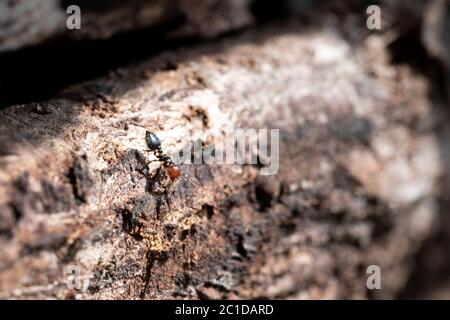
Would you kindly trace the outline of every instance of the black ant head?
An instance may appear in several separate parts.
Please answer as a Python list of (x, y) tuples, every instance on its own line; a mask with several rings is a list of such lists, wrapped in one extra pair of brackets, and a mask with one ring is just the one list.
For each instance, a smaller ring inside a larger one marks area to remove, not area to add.
[(153, 133), (149, 131), (146, 131), (145, 139), (147, 145), (151, 152), (159, 149), (161, 146), (161, 142), (159, 138)]

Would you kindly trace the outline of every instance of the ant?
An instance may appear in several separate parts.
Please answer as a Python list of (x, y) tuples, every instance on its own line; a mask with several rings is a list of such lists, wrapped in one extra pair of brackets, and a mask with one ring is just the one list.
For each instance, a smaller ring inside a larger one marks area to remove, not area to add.
[[(156, 198), (156, 210), (158, 218), (160, 218), (161, 205), (165, 202), (170, 211), (170, 204), (167, 187), (181, 176), (181, 170), (172, 160), (168, 155), (164, 153), (161, 147), (161, 140), (153, 133), (147, 130), (144, 137), (149, 151), (154, 153), (157, 159), (147, 162), (138, 152), (138, 160), (144, 167), (141, 168), (143, 174), (148, 177), (146, 189)], [(122, 210), (123, 226), (126, 231), (135, 236), (142, 237), (140, 230), (145, 223), (133, 209), (126, 208)], [(149, 175), (147, 164), (155, 161), (160, 161), (162, 164), (153, 175)]]
[[(161, 209), (162, 205), (164, 205), (164, 200), (170, 212), (171, 208), (170, 199), (168, 195), (168, 187), (176, 180), (181, 177), (182, 173), (181, 169), (173, 161), (167, 154), (163, 152), (161, 145), (161, 141), (157, 135), (147, 130), (145, 133), (145, 141), (149, 151), (154, 153), (156, 160), (151, 160), (148, 163), (138, 151), (138, 160), (143, 167), (140, 169), (142, 174), (146, 175), (147, 181), (146, 190), (154, 196), (156, 200), (156, 213), (158, 219), (162, 219), (164, 213)], [(124, 224), (124, 229), (135, 237), (142, 238), (141, 227), (146, 224), (133, 209), (126, 208), (121, 211)], [(157, 160), (163, 164), (158, 168), (154, 174), (150, 175), (149, 171), (148, 164)], [(185, 177), (186, 181), (195, 186), (195, 185), (186, 175)]]
[(163, 163), (163, 167), (167, 170), (168, 175), (172, 181), (174, 181), (181, 176), (181, 171), (179, 167), (173, 162), (169, 156), (168, 156), (162, 151), (160, 139), (153, 133), (149, 131), (146, 131), (145, 138), (146, 143), (150, 151), (154, 152), (158, 160)]

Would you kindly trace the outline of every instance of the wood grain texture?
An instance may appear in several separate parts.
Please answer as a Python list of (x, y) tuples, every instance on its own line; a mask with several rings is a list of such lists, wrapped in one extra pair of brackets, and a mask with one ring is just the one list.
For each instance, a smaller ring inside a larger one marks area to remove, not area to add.
[[(0, 297), (29, 298), (127, 299), (216, 298), (340, 298), (393, 297), (405, 283), (410, 266), (409, 259), (429, 234), (436, 217), (436, 187), (444, 161), (436, 129), (440, 115), (432, 107), (428, 94), (427, 81), (404, 66), (390, 64), (383, 37), (375, 35), (356, 45), (343, 38), (334, 26), (310, 27), (297, 23), (271, 26), (202, 46), (164, 53), (157, 57), (129, 68), (117, 70), (102, 78), (71, 87), (46, 103), (14, 106), (0, 111)], [(162, 139), (163, 149), (172, 155), (183, 148), (183, 139), (188, 137), (197, 120), (205, 125), (199, 137), (205, 147), (219, 141), (227, 128), (280, 128), (280, 170), (276, 176), (261, 176), (256, 166), (205, 165), (182, 165), (183, 178), (169, 185), (163, 175), (153, 176), (159, 164), (143, 165), (141, 159), (146, 157), (145, 130), (153, 131)], [(366, 267), (372, 264), (381, 265), (383, 291), (366, 291)], [(84, 286), (81, 290), (69, 289), (66, 271), (71, 265), (79, 268)], [(131, 215), (137, 217), (140, 227), (138, 231), (128, 228), (127, 221)], [(162, 193), (148, 186), (158, 184)]]

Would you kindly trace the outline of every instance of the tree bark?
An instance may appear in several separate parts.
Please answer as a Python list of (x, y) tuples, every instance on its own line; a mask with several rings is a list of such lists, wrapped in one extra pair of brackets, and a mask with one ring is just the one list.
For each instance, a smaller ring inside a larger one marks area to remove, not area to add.
[[(248, 10), (248, 0), (134, 0), (128, 1), (106, 0), (15, 0), (0, 2), (0, 22), (2, 22), (0, 36), (0, 52), (19, 49), (27, 46), (45, 43), (57, 38), (82, 39), (105, 39), (117, 34), (145, 28), (162, 27), (161, 31), (173, 36), (184, 36), (213, 37), (225, 32), (243, 27), (251, 23), (252, 18)], [(69, 16), (73, 15), (73, 11), (67, 12), (67, 8), (72, 5), (77, 5), (81, 10), (81, 28), (72, 30), (65, 25)]]
[[(191, 298), (340, 298), (393, 297), (404, 286), (410, 267), (409, 259), (429, 234), (436, 219), (436, 186), (445, 162), (436, 128), (442, 125), (440, 112), (432, 108), (426, 80), (406, 67), (389, 63), (385, 39), (382, 35), (374, 35), (357, 44), (345, 39), (332, 25), (311, 27), (294, 22), (270, 27), (194, 48), (169, 52), (133, 67), (118, 70), (105, 77), (69, 88), (56, 98), (44, 103), (14, 106), (0, 111), (0, 298), (152, 299)], [(183, 138), (188, 137), (198, 122), (202, 123), (199, 139), (205, 148), (222, 140), (225, 130), (239, 128), (280, 128), (280, 171), (274, 176), (260, 176), (260, 167), (252, 165), (237, 166), (213, 164), (181, 165), (183, 176), (172, 184), (157, 162), (146, 165), (143, 160), (152, 159), (144, 140), (146, 129), (161, 137), (163, 150), (172, 156), (184, 147)], [(366, 290), (367, 268), (371, 265), (381, 266), (382, 290)]]

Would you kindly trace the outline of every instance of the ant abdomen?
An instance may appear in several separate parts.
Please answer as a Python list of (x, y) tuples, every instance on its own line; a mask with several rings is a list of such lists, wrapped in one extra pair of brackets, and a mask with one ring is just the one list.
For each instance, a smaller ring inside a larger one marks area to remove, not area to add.
[(175, 180), (181, 176), (181, 171), (179, 167), (175, 165), (172, 165), (167, 167), (168, 174), (172, 181)]

